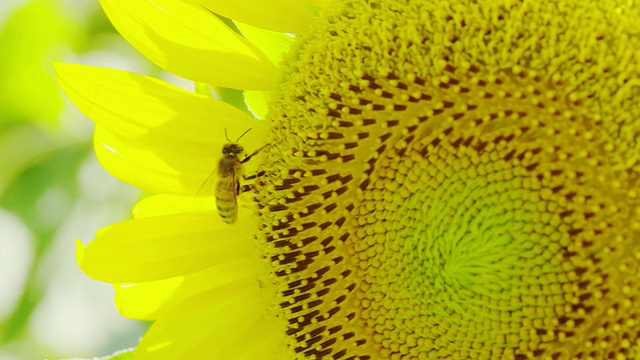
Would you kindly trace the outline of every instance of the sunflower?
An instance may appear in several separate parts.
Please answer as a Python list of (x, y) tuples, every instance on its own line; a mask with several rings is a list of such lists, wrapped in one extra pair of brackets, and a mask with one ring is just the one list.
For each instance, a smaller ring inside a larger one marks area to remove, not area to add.
[[(65, 92), (96, 123), (95, 146), (99, 160), (114, 176), (156, 193), (135, 206), (134, 219), (104, 228), (88, 246), (78, 245), (78, 263), (90, 277), (115, 284), (117, 306), (125, 317), (155, 321), (136, 348), (135, 359), (174, 359), (640, 359), (640, 201), (638, 191), (640, 175), (640, 6), (632, 0), (569, 1), (355, 0), (332, 1), (270, 0), (257, 1), (101, 0), (107, 15), (127, 41), (160, 66), (200, 85), (241, 89), (254, 117), (210, 96), (184, 91), (149, 77), (108, 69), (59, 63), (56, 73)], [(200, 206), (193, 196), (216, 165), (226, 131), (238, 135), (250, 128), (241, 145), (249, 152), (267, 145), (246, 167), (246, 174), (262, 174), (252, 182), (255, 192), (238, 195), (242, 205), (237, 225), (226, 225), (215, 212), (215, 200)]]

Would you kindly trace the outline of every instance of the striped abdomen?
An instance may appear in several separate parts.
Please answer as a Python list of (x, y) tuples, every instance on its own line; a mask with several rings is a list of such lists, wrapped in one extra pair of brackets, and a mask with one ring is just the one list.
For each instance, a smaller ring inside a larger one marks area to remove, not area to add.
[(223, 177), (218, 181), (215, 195), (218, 212), (223, 221), (229, 224), (235, 223), (238, 211), (237, 204), (236, 194), (238, 182), (234, 176), (229, 176), (227, 177)]

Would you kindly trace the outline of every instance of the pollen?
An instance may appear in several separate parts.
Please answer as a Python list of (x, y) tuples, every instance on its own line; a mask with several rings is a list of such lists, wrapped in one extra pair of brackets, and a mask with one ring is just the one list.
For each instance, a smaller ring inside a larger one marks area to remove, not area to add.
[(289, 348), (300, 359), (640, 359), (640, 204), (638, 200), (640, 136), (640, 11), (632, 1), (443, 1), (351, 0), (338, 2), (300, 39), (285, 65), (280, 90), (267, 118), (272, 129), (256, 197), (260, 224), (258, 240), (263, 242), (277, 292), (277, 310), (286, 324)]

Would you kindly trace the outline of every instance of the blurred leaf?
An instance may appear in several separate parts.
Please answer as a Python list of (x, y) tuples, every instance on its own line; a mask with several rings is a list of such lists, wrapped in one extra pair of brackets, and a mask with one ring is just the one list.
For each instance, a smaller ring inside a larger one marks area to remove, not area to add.
[(54, 187), (61, 188), (71, 197), (76, 197), (78, 190), (76, 180), (76, 175), (81, 164), (91, 152), (91, 143), (85, 143), (64, 148), (59, 148), (49, 152), (35, 159), (20, 172), (7, 188), (0, 198), (0, 205), (19, 216), (36, 230), (55, 230), (55, 226), (38, 226), (46, 223), (38, 212), (38, 201), (44, 193)]
[(220, 100), (221, 100), (227, 103), (248, 114), (251, 114), (244, 100), (243, 91), (234, 89), (219, 87), (214, 87), (215, 91), (218, 93)]
[(30, 226), (36, 237), (34, 259), (26, 282), (26, 286), (13, 313), (6, 319), (0, 323), (0, 344), (8, 342), (23, 335), (25, 328), (32, 313), (42, 296), (43, 290), (35, 280), (36, 272), (43, 255), (49, 247), (60, 223), (55, 217), (63, 217), (70, 211), (71, 201), (62, 201), (56, 203), (56, 196), (49, 197), (48, 201), (41, 201), (53, 191), (64, 199), (72, 199), (77, 197), (79, 191), (76, 179), (78, 171), (82, 163), (90, 153), (90, 144), (86, 143), (57, 149), (37, 158), (17, 175), (0, 198), (0, 206), (8, 210), (19, 217)]
[(45, 128), (36, 124), (23, 122), (23, 123), (0, 124), (0, 150), (2, 165), (2, 171), (0, 171), (0, 196), (11, 181), (16, 177), (18, 173), (24, 169), (26, 163), (58, 146), (56, 141), (47, 133)]
[(97, 8), (89, 14), (85, 14), (85, 20), (86, 22), (84, 30), (79, 34), (83, 38), (78, 40), (78, 46), (77, 51), (83, 53), (95, 50), (104, 50), (105, 43), (101, 39), (102, 37), (114, 35), (119, 36), (112, 24), (106, 16), (99, 5), (99, 1), (95, 1)]
[(34, 0), (15, 10), (0, 29), (0, 47), (4, 56), (0, 57), (0, 117), (0, 122), (14, 121), (38, 121), (48, 123), (58, 122), (58, 115), (63, 106), (63, 100), (53, 78), (52, 63), (59, 58), (64, 50), (63, 44), (73, 42), (74, 26), (65, 16), (53, 0)]
[(111, 356), (113, 357), (107, 357), (103, 359), (107, 360), (105, 359), (118, 360), (128, 360), (133, 359), (133, 349), (128, 349), (130, 350), (124, 350), (115, 354)]
[[(58, 247), (51, 242), (60, 232), (79, 195), (78, 172), (91, 152), (90, 139), (82, 140), (78, 131), (69, 136), (67, 124), (57, 127), (61, 111), (66, 104), (53, 75), (53, 62), (65, 59), (86, 56), (86, 52), (107, 49), (115, 31), (100, 9), (98, 1), (48, 0), (25, 0), (11, 1), (5, 10), (5, 0), (0, 0), (2, 19), (0, 23), (0, 50), (4, 56), (0, 57), (0, 207), (19, 217), (29, 227), (35, 238), (33, 259), (24, 288), (12, 314), (0, 320), (0, 360), (7, 355), (13, 359), (31, 359), (42, 358), (43, 348), (27, 327), (48, 286), (43, 280), (43, 259), (52, 247)], [(105, 359), (131, 360), (131, 350), (105, 357)], [(122, 342), (116, 345), (111, 341), (110, 349), (125, 347)], [(68, 140), (85, 143), (70, 146)], [(57, 327), (53, 325), (49, 331), (54, 332)], [(52, 150), (61, 144), (66, 147)], [(0, 297), (4, 289), (0, 286)]]
[(96, 357), (89, 359), (62, 359), (65, 360), (129, 360), (133, 359), (133, 353), (134, 349), (132, 348), (128, 349), (120, 350), (110, 355), (104, 357), (96, 358)]

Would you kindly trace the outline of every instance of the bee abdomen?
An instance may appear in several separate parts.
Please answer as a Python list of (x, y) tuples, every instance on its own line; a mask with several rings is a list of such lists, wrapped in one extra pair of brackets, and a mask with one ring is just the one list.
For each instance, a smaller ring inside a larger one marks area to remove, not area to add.
[(233, 201), (222, 201), (219, 199), (217, 199), (217, 206), (218, 212), (223, 221), (230, 224), (235, 222), (237, 215), (237, 204)]
[(236, 187), (233, 181), (220, 181), (216, 193), (216, 203), (219, 215), (225, 223), (231, 224), (235, 222), (237, 217), (237, 201), (235, 191), (236, 191), (235, 186)]

